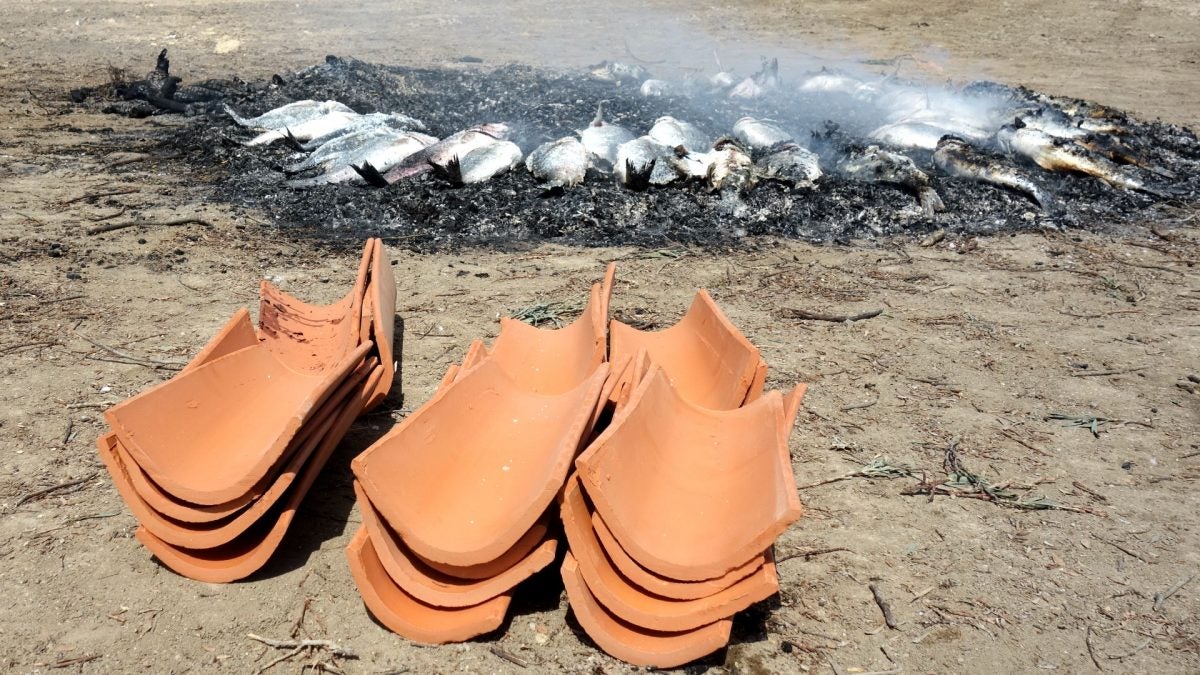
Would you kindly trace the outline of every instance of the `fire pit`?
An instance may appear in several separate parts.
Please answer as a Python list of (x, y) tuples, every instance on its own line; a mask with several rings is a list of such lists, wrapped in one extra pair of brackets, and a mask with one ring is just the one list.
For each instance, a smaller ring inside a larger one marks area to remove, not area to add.
[[(669, 82), (650, 79), (646, 73), (612, 64), (587, 72), (560, 73), (516, 65), (494, 68), (469, 65), (430, 69), (378, 65), (330, 56), (323, 64), (258, 82), (214, 81), (179, 87), (169, 77), (170, 101), (144, 95), (144, 83), (125, 89), (142, 115), (147, 107), (193, 114), (185, 127), (157, 133), (164, 150), (180, 156), (178, 170), (209, 180), (215, 199), (259, 210), (280, 226), (331, 237), (370, 234), (422, 249), (549, 240), (582, 245), (729, 245), (749, 235), (772, 235), (823, 242), (944, 230), (980, 234), (1035, 228), (1119, 228), (1131, 222), (1167, 218), (1164, 210), (1195, 202), (1199, 188), (1200, 142), (1190, 130), (1159, 122), (1145, 122), (1093, 103), (1057, 98), (988, 81), (955, 88), (830, 72), (779, 74), (770, 63), (756, 76), (719, 83), (708, 80)], [(620, 185), (611, 174), (592, 171), (581, 185), (548, 192), (521, 166), (481, 183), (459, 186), (431, 172), (381, 188), (352, 183), (289, 188), (284, 168), (296, 160), (296, 150), (283, 142), (248, 148), (242, 143), (252, 136), (221, 111), (225, 104), (249, 116), (303, 99), (338, 101), (358, 113), (399, 112), (423, 121), (428, 133), (439, 139), (481, 123), (504, 122), (512, 128), (510, 137), (526, 154), (541, 144), (585, 129), (603, 101), (606, 121), (642, 134), (665, 114), (691, 123), (712, 139), (728, 136), (742, 117), (773, 120), (819, 156), (823, 175), (810, 186), (758, 177), (751, 189), (716, 189), (702, 178), (636, 190)], [(1008, 113), (1017, 111), (1071, 153), (1101, 158), (1121, 176), (1101, 179), (1055, 162), (1043, 162), (995, 129), (980, 125), (990, 136), (964, 139), (977, 165), (1022, 174), (1034, 192), (1011, 189), (957, 172), (923, 139), (912, 140), (913, 130), (929, 132), (920, 116), (926, 110), (984, 116), (1014, 132)], [(922, 187), (881, 176), (877, 154), (901, 158), (928, 181)], [(914, 97), (915, 118), (888, 117), (902, 96)], [(109, 111), (130, 112), (129, 104), (108, 104)]]

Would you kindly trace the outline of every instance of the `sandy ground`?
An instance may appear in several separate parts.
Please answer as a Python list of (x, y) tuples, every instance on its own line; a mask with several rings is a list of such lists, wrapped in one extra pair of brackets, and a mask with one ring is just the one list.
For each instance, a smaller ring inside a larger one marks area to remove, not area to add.
[[(494, 336), (497, 316), (540, 301), (578, 302), (608, 260), (620, 261), (614, 311), (662, 327), (678, 319), (696, 287), (706, 287), (770, 362), (772, 386), (813, 383), (791, 440), (798, 484), (808, 485), (855, 472), (878, 456), (917, 475), (890, 480), (856, 477), (801, 489), (809, 513), (780, 539), (780, 599), (740, 618), (733, 645), (698, 668), (733, 672), (1195, 672), (1200, 669), (1200, 579), (1168, 593), (1200, 571), (1194, 487), (1200, 478), (1200, 397), (1176, 385), (1200, 364), (1200, 239), (1191, 214), (1119, 240), (1082, 233), (946, 240), (928, 248), (907, 240), (876, 248), (822, 248), (774, 240), (734, 253), (544, 248), (518, 254), (478, 251), (421, 256), (393, 247), (404, 327), (402, 393), (355, 427), (325, 472), (276, 558), (249, 582), (221, 586), (190, 582), (159, 566), (132, 537), (134, 525), (93, 451), (104, 407), (170, 375), (153, 362), (187, 360), (237, 307), (253, 305), (262, 276), (315, 303), (339, 298), (353, 274), (355, 254), (318, 251), (251, 217), (231, 217), (228, 205), (204, 203), (205, 188), (144, 163), (117, 177), (106, 142), (171, 120), (134, 121), (71, 111), (64, 90), (104, 79), (108, 64), (143, 71), (159, 45), (170, 45), (174, 67), (189, 80), (237, 73), (249, 78), (317, 61), (327, 52), (400, 63), (436, 63), (469, 53), (490, 60), (580, 65), (632, 51), (660, 50), (678, 63), (707, 57), (713, 43), (733, 60), (779, 48), (884, 59), (912, 53), (938, 57), (950, 77), (990, 76), (1191, 124), (1200, 122), (1198, 11), (1188, 1), (1013, 3), (968, 12), (952, 2), (760, 3), (745, 7), (661, 3), (637, 11), (532, 1), (501, 12), (471, 3), (448, 12), (442, 3), (365, 3), (353, 12), (308, 2), (66, 2), (8, 5), (0, 51), (0, 270), (0, 588), (0, 670), (30, 672), (57, 667), (85, 672), (254, 672), (277, 655), (244, 636), (330, 638), (362, 657), (338, 663), (345, 673), (519, 671), (492, 648), (516, 655), (535, 670), (616, 672), (624, 667), (595, 648), (571, 619), (554, 569), (523, 586), (504, 632), (464, 645), (424, 649), (375, 624), (360, 604), (342, 553), (357, 522), (347, 461), (430, 395), (444, 369), (476, 338)], [(905, 495), (921, 482), (943, 483), (945, 451), (954, 443), (963, 466), (1018, 498), (1066, 508), (1027, 510), (975, 499)], [(82, 230), (105, 217), (153, 216), (198, 213), (213, 226), (135, 229), (88, 237)], [(883, 308), (880, 317), (848, 325), (788, 319), (786, 308), (845, 313)], [(868, 584), (888, 598), (899, 625), (886, 629)], [(1092, 430), (1046, 419), (1054, 413), (1107, 420)], [(301, 670), (299, 657), (268, 672)], [(18, 503), (39, 490), (76, 483)]]

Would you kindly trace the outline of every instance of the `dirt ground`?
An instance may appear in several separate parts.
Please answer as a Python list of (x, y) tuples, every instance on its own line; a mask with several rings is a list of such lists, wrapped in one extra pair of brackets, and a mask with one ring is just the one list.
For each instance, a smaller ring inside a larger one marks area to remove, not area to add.
[[(1200, 374), (1200, 237), (1192, 213), (1119, 239), (1084, 233), (1051, 233), (842, 248), (770, 240), (736, 253), (544, 247), (518, 253), (479, 251), (418, 255), (392, 245), (404, 331), (401, 393), (355, 426), (313, 491), (275, 560), (248, 582), (221, 586), (190, 582), (159, 566), (131, 536), (135, 526), (93, 451), (104, 407), (171, 375), (155, 362), (186, 361), (239, 306), (253, 306), (262, 276), (315, 303), (339, 298), (353, 275), (356, 253), (322, 251), (228, 205), (204, 202), (204, 187), (145, 163), (117, 176), (103, 139), (173, 122), (169, 117), (138, 121), (73, 111), (65, 90), (104, 80), (109, 65), (145, 70), (159, 46), (170, 46), (174, 69), (191, 80), (236, 74), (249, 78), (313, 63), (329, 52), (392, 63), (440, 63), (468, 53), (488, 60), (580, 65), (633, 52), (706, 59), (714, 43), (733, 60), (779, 48), (884, 59), (910, 53), (937, 55), (950, 78), (989, 76), (1192, 125), (1200, 124), (1200, 10), (1191, 1), (1007, 3), (988, 9), (941, 2), (697, 4), (663, 2), (639, 10), (531, 1), (498, 10), (487, 4), (353, 2), (354, 11), (314, 2), (64, 2), (7, 4), (0, 46), (0, 373), (0, 671), (253, 673), (279, 655), (246, 637), (298, 635), (337, 641), (361, 656), (338, 664), (345, 673), (415, 672), (618, 671), (627, 667), (596, 649), (569, 616), (555, 567), (522, 587), (505, 630), (469, 644), (430, 648), (407, 643), (372, 621), (359, 600), (342, 552), (358, 522), (347, 462), (431, 394), (443, 371), (474, 338), (494, 336), (497, 317), (539, 301), (579, 302), (610, 259), (620, 262), (614, 311), (662, 327), (679, 318), (697, 287), (706, 287), (768, 360), (774, 387), (812, 383), (790, 443), (807, 515), (779, 540), (781, 598), (738, 619), (733, 645), (694, 669), (735, 672), (1200, 672), (1200, 536), (1194, 492), (1200, 476), (1200, 399), (1184, 378)], [(904, 494), (947, 479), (943, 463), (952, 446), (963, 466), (1014, 499), (987, 500)], [(86, 227), (111, 217), (166, 217), (200, 215), (211, 227), (134, 228), (88, 237)], [(850, 314), (880, 308), (883, 315), (851, 324), (787, 319), (787, 308)], [(916, 475), (888, 480), (858, 477), (807, 487), (858, 471), (878, 456)], [(888, 599), (898, 626), (886, 628), (868, 584)], [(308, 661), (296, 658), (267, 672), (298, 671)], [(529, 664), (524, 669), (495, 655), (495, 646)], [(1065, 426), (1054, 413), (1083, 419), (1085, 426)]]

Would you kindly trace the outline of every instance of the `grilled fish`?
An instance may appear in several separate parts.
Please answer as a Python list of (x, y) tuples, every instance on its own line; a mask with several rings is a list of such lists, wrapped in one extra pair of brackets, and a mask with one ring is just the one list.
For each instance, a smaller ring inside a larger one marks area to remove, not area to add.
[(358, 113), (334, 111), (313, 119), (294, 125), (266, 131), (243, 144), (253, 146), (269, 144), (282, 139), (289, 138), (295, 141), (308, 141), (316, 137), (338, 131), (348, 126), (358, 117)]
[(639, 90), (640, 94), (645, 97), (659, 97), (669, 95), (675, 93), (675, 88), (671, 83), (664, 80), (656, 79), (648, 79), (641, 83)]
[(238, 125), (261, 130), (274, 130), (297, 125), (326, 115), (333, 112), (349, 113), (353, 112), (350, 108), (339, 102), (330, 100), (320, 102), (313, 100), (303, 100), (284, 105), (258, 116), (247, 118), (241, 116), (227, 104), (223, 105), (226, 112)]
[(670, 148), (682, 146), (687, 150), (700, 150), (710, 147), (712, 140), (693, 124), (668, 116), (661, 116), (657, 120), (646, 136)]
[(415, 131), (423, 131), (427, 128), (421, 121), (400, 113), (368, 113), (354, 118), (345, 126), (329, 133), (314, 138), (307, 142), (302, 143), (298, 142), (294, 145), (298, 150), (312, 151), (342, 136), (370, 129), (383, 129), (400, 132)]
[(506, 123), (487, 123), (457, 132), (410, 155), (384, 174), (369, 163), (355, 168), (369, 184), (380, 187), (422, 174), (437, 168), (444, 170), (453, 158), (464, 156), (473, 150), (506, 139), (511, 130)]
[(372, 141), (334, 155), (329, 155), (320, 165), (325, 168), (325, 172), (312, 177), (291, 180), (287, 183), (293, 187), (309, 187), (315, 185), (348, 182), (357, 182), (361, 175), (353, 166), (358, 165), (371, 165), (379, 171), (386, 171), (410, 156), (436, 142), (436, 138), (415, 132), (405, 133), (390, 132), (391, 136), (378, 136)]
[(792, 135), (770, 121), (757, 119), (747, 116), (739, 119), (734, 125), (732, 130), (735, 138), (747, 147), (756, 150), (767, 149), (778, 144), (793, 140)]
[(759, 98), (767, 92), (778, 88), (779, 83), (778, 66), (778, 59), (772, 59), (768, 61), (764, 60), (761, 69), (754, 75), (741, 81), (730, 90), (728, 96), (732, 98), (752, 99)]
[(543, 144), (530, 153), (526, 160), (526, 167), (537, 181), (545, 183), (548, 188), (569, 187), (583, 183), (588, 166), (588, 152), (577, 138), (569, 136)]
[(583, 145), (591, 157), (596, 168), (610, 171), (617, 159), (617, 149), (621, 144), (634, 140), (635, 136), (627, 129), (619, 125), (607, 123), (603, 119), (603, 101), (598, 105), (596, 115), (591, 124), (586, 128), (577, 132)]
[(455, 155), (442, 166), (437, 166), (440, 174), (456, 185), (463, 185), (483, 182), (506, 172), (519, 165), (524, 157), (520, 147), (511, 141), (501, 140), (471, 150), (462, 155)]
[(863, 100), (873, 99), (879, 92), (879, 86), (845, 74), (824, 69), (819, 72), (804, 78), (798, 88), (799, 92), (812, 93), (839, 93)]
[(902, 154), (886, 151), (872, 144), (864, 149), (853, 150), (838, 165), (839, 170), (850, 178), (865, 182), (878, 182), (895, 184), (909, 189), (916, 193), (919, 202), (927, 217), (932, 217), (936, 211), (944, 210), (945, 206), (937, 192), (932, 188), (928, 175), (921, 171), (910, 158)]
[(936, 166), (951, 176), (988, 183), (1021, 193), (1043, 208), (1049, 204), (1049, 198), (1031, 179), (1017, 169), (1003, 165), (980, 155), (964, 140), (953, 136), (944, 136), (939, 142), (933, 155), (933, 160)]
[(1029, 128), (1018, 118), (1013, 123), (1003, 126), (997, 133), (997, 143), (1007, 152), (1023, 156), (1047, 171), (1066, 171), (1088, 174), (1116, 187), (1137, 191), (1152, 192), (1140, 181), (1123, 173), (1118, 165), (1103, 157), (1095, 154), (1068, 139), (1056, 138), (1041, 130)]
[(650, 184), (650, 180), (656, 166), (660, 163), (667, 163), (673, 152), (670, 147), (659, 142), (649, 136), (643, 136), (622, 144), (618, 147), (614, 170), (614, 174), (621, 185), (638, 191), (646, 189)]
[(642, 66), (613, 61), (605, 61), (590, 68), (591, 75), (598, 80), (617, 83), (644, 81), (650, 77), (650, 73)]
[(792, 141), (786, 141), (772, 147), (767, 154), (755, 162), (763, 179), (780, 181), (795, 186), (810, 186), (823, 175), (820, 168), (818, 155)]
[(286, 173), (297, 173), (320, 166), (325, 166), (332, 162), (337, 162), (343, 157), (349, 156), (363, 148), (371, 146), (385, 139), (390, 139), (405, 136), (404, 132), (400, 132), (381, 128), (369, 128), (341, 136), (320, 146), (304, 159), (285, 168)]
[(711, 190), (715, 192), (728, 189), (743, 193), (747, 193), (753, 190), (757, 183), (757, 172), (749, 154), (744, 151), (733, 139), (724, 138), (717, 140), (710, 154), (706, 177)]

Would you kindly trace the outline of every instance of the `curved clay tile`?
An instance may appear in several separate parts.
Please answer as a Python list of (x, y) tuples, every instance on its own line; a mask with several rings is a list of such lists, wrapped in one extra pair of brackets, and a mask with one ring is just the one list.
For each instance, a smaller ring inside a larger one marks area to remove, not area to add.
[(311, 375), (323, 373), (338, 363), (359, 344), (368, 340), (367, 336), (360, 334), (360, 318), (377, 245), (377, 239), (367, 239), (355, 283), (342, 299), (328, 305), (313, 305), (290, 296), (265, 279), (260, 282), (259, 334), (264, 346), (289, 368)]
[[(176, 538), (192, 536), (197, 530), (204, 537), (218, 536), (215, 527), (225, 530), (234, 522), (243, 522), (253, 514), (246, 511), (247, 505), (256, 502), (251, 512), (259, 515), (282, 495), (331, 425), (333, 420), (352, 398), (363, 380), (376, 368), (376, 359), (372, 357), (358, 367), (293, 439), (292, 445), (280, 458), (279, 463), (252, 488), (237, 499), (219, 505), (198, 505), (179, 500), (156, 484), (145, 474), (119, 442), (104, 442), (122, 470), (114, 473), (112, 464), (108, 467), (119, 491), (132, 489), (132, 496), (122, 495), (140, 521), (158, 536), (173, 544), (196, 547), (209, 547)], [(138, 508), (152, 510), (145, 518), (137, 514)], [(227, 521), (216, 525), (204, 526), (223, 519)], [(181, 523), (189, 524), (181, 528), (175, 527)]]
[(228, 322), (190, 362), (183, 368), (181, 372), (193, 370), (203, 364), (242, 349), (259, 345), (259, 340), (247, 309), (242, 308), (237, 310)]
[(196, 524), (171, 518), (157, 511), (135, 491), (130, 479), (130, 467), (120, 462), (119, 453), (110, 451), (120, 444), (114, 433), (102, 437), (103, 444), (98, 441), (101, 455), (122, 498), (140, 524), (163, 541), (175, 546), (196, 549), (214, 548), (233, 540), (266, 514), (269, 509), (284, 496), (315, 450), (329, 432), (341, 410), (356, 398), (355, 389), (361, 389), (363, 379), (375, 366), (372, 357), (370, 367), (343, 384), (338, 396), (333, 397), (325, 406), (326, 410), (311, 423), (311, 430), (302, 433), (303, 439), (288, 458), (285, 466), (268, 483), (267, 489), (249, 505), (235, 514), (222, 520), (200, 524)]
[(562, 514), (570, 549), (593, 596), (612, 614), (634, 625), (660, 631), (687, 631), (727, 618), (778, 592), (778, 579), (774, 564), (768, 561), (749, 575), (706, 596), (687, 600), (658, 597), (637, 586), (619, 572), (594, 534), (581, 491), (575, 481), (569, 481), (563, 501)]
[(781, 395), (772, 391), (748, 406), (728, 411), (709, 410), (689, 403), (671, 384), (661, 367), (655, 367), (632, 394), (627, 407), (578, 459), (579, 475), (589, 497), (620, 544), (640, 565), (660, 575), (683, 581), (700, 581), (720, 577), (766, 550), (780, 533), (802, 514), (783, 430), (785, 412)]
[(154, 482), (179, 499), (200, 504), (224, 504), (246, 493), (273, 467), (297, 433), (374, 346), (368, 341), (349, 354), (343, 361), (319, 376), (303, 375), (285, 366), (263, 346), (240, 350), (182, 374), (107, 410), (104, 415), (130, 455)]
[(369, 330), (362, 333), (360, 340), (370, 339), (375, 343), (381, 364), (385, 366), (384, 374), (367, 406), (368, 411), (383, 401), (391, 390), (395, 379), (396, 365), (396, 355), (394, 354), (396, 285), (394, 275), (382, 240), (376, 239), (371, 258), (370, 282), (368, 302), (364, 303), (364, 315), (372, 317)]
[(640, 566), (621, 546), (598, 514), (594, 512), (591, 517), (592, 528), (602, 548), (621, 575), (637, 586), (652, 594), (675, 600), (692, 600), (710, 596), (744, 579), (758, 570), (764, 565), (767, 559), (766, 555), (757, 556), (723, 576), (712, 580), (696, 582), (682, 582), (658, 575)]
[(743, 403), (754, 381), (760, 359), (759, 352), (727, 319), (706, 291), (700, 289), (687, 313), (677, 324), (657, 332), (642, 332), (614, 319), (610, 324), (610, 360), (635, 356), (640, 349), (646, 350), (652, 363), (662, 367), (683, 397), (697, 405), (716, 410), (737, 408)]
[(244, 533), (227, 544), (211, 549), (188, 549), (172, 546), (155, 536), (143, 527), (136, 528), (135, 535), (164, 565), (181, 575), (200, 581), (212, 583), (225, 583), (245, 578), (262, 567), (278, 547), (304, 497), (339, 443), (361, 411), (382, 374), (378, 367), (368, 378), (359, 396), (348, 404), (338, 416), (332, 428), (304, 469), (285, 499)]
[(450, 565), (467, 566), (490, 562), (508, 550), (527, 532), (553, 500), (562, 485), (590, 420), (609, 369), (605, 363), (574, 389), (558, 395), (541, 395), (524, 390), (491, 359), (485, 359), (450, 386), (437, 392), (433, 398), (352, 462), (353, 471), (377, 510), (418, 556)]
[(383, 566), (365, 529), (360, 527), (346, 549), (350, 570), (365, 605), (374, 617), (387, 628), (410, 640), (428, 644), (439, 644), (464, 641), (495, 630), (501, 626), (511, 600), (511, 593), (506, 593), (478, 605), (462, 608), (439, 608), (421, 602), (406, 593), (391, 580)]
[(691, 631), (679, 632), (656, 631), (636, 626), (613, 615), (597, 602), (584, 581), (576, 559), (568, 552), (562, 566), (561, 571), (571, 608), (576, 618), (585, 631), (606, 653), (634, 665), (663, 668), (677, 667), (708, 655), (724, 647), (728, 643), (733, 621), (725, 619)]
[(381, 562), (390, 577), (399, 587), (419, 601), (439, 607), (453, 608), (474, 606), (511, 591), (518, 584), (553, 562), (557, 543), (554, 539), (544, 540), (527, 556), (490, 578), (479, 580), (468, 580), (443, 574), (425, 565), (413, 556), (398, 535), (384, 523), (356, 481), (355, 492), (365, 528)]
[(481, 564), (469, 566), (457, 566), (441, 563), (424, 558), (409, 549), (408, 552), (425, 566), (441, 574), (454, 578), (466, 580), (485, 580), (500, 574), (531, 554), (545, 541), (549, 533), (547, 519), (543, 516), (510, 549), (494, 560)]

